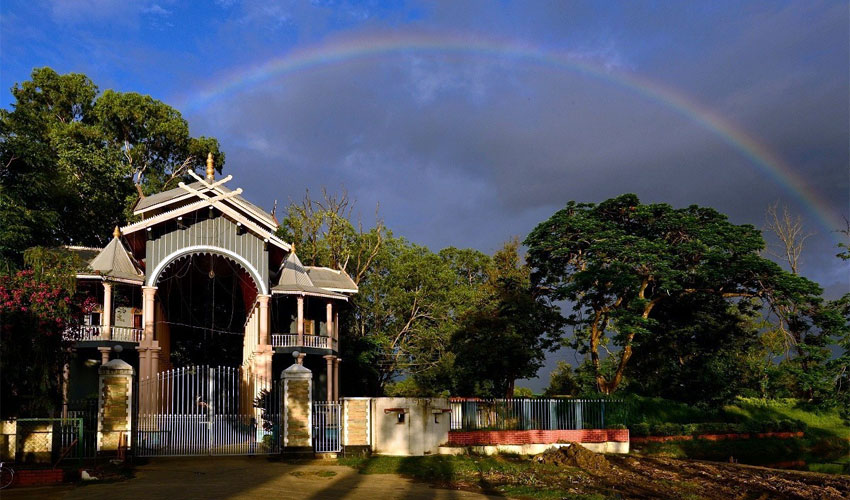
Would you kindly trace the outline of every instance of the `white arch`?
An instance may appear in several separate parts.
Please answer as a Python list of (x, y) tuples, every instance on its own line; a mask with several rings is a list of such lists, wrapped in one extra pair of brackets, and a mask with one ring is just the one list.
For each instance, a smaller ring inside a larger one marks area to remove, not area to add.
[(147, 286), (156, 286), (156, 282), (160, 274), (166, 266), (178, 258), (189, 254), (206, 252), (220, 255), (225, 257), (229, 257), (244, 267), (250, 274), (258, 288), (258, 293), (262, 295), (268, 295), (268, 288), (261, 275), (253, 265), (241, 256), (229, 250), (219, 247), (204, 245), (193, 245), (176, 251), (163, 258), (147, 279)]

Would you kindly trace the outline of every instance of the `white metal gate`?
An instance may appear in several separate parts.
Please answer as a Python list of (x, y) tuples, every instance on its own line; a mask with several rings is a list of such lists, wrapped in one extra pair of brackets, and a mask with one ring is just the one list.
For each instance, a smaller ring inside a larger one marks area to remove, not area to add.
[(280, 452), (280, 428), (281, 396), (279, 382), (248, 376), (241, 368), (225, 367), (194, 366), (169, 370), (139, 383), (138, 413), (133, 444), (136, 456), (238, 455), (269, 454)]
[(312, 420), (313, 447), (316, 453), (333, 453), (341, 451), (341, 404), (337, 402), (318, 401), (313, 403)]

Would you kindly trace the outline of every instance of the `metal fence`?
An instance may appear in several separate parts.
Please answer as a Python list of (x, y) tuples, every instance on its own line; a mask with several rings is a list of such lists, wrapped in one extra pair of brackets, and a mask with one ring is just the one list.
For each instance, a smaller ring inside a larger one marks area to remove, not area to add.
[(318, 401), (313, 403), (312, 416), (312, 425), (313, 443), (314, 451), (318, 453), (333, 453), (341, 451), (341, 404), (338, 402)]
[(90, 399), (72, 400), (68, 402), (66, 418), (75, 419), (82, 419), (83, 423), (83, 428), (81, 438), (81, 446), (77, 455), (72, 458), (91, 458), (96, 456), (97, 448), (98, 406), (98, 401), (95, 397)]
[(624, 407), (621, 400), (584, 399), (468, 399), (452, 398), (451, 403), (451, 430), (556, 430), (601, 429), (625, 423)]
[(139, 383), (139, 410), (135, 420), (135, 439), (133, 444), (136, 456), (237, 455), (246, 455), (276, 453), (280, 451), (280, 428), (281, 392), (279, 383), (247, 375), (237, 367), (194, 366), (166, 371)]

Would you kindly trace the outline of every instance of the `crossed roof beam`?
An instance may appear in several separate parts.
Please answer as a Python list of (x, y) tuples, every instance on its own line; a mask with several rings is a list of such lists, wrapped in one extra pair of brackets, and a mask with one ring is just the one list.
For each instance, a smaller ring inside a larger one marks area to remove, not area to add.
[[(126, 226), (121, 229), (122, 234), (127, 234), (141, 230), (190, 212), (209, 206), (213, 207), (241, 223), (247, 228), (267, 241), (285, 250), (290, 252), (291, 246), (266, 229), (257, 224), (230, 206), (221, 202), (239, 195), (243, 192), (241, 187), (229, 192), (225, 192), (216, 188), (231, 180), (233, 176), (229, 175), (215, 182), (211, 182), (199, 176), (193, 170), (188, 173), (203, 185), (202, 189), (196, 189), (182, 182), (177, 185), (189, 194), (197, 196), (200, 200), (170, 211), (164, 212), (155, 216)], [(205, 191), (212, 191), (218, 194), (214, 196), (208, 195)]]

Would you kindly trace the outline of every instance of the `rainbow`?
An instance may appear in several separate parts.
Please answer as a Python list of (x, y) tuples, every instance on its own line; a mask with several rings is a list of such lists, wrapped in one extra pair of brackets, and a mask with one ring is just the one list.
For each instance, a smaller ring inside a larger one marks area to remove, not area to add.
[(187, 113), (196, 111), (215, 101), (284, 75), (357, 59), (398, 54), (425, 53), (457, 53), (504, 59), (508, 58), (566, 70), (597, 79), (624, 88), (673, 111), (710, 131), (749, 160), (753, 165), (770, 177), (806, 209), (829, 234), (845, 226), (843, 219), (830, 208), (825, 199), (788, 164), (753, 137), (728, 120), (678, 91), (650, 80), (633, 72), (612, 68), (569, 53), (558, 53), (515, 41), (506, 41), (449, 35), (391, 33), (373, 37), (342, 40), (296, 50), (258, 65), (244, 68), (220, 78), (185, 100), (177, 99), (178, 107)]

